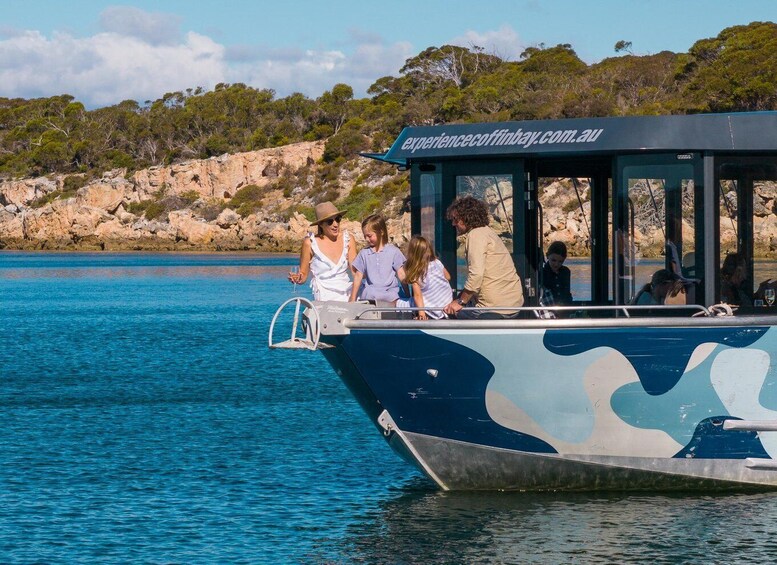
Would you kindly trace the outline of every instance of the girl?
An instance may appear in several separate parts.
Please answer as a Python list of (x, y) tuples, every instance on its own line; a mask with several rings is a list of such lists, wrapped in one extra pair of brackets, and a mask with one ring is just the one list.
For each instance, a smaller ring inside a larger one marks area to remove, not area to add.
[(404, 269), (405, 273), (405, 281), (412, 286), (412, 297), (409, 301), (400, 300), (397, 306), (424, 307), (439, 307), (441, 310), (421, 310), (417, 312), (418, 319), (425, 320), (429, 317), (438, 319), (444, 317), (443, 308), (449, 305), (453, 298), (452, 290), (449, 282), (451, 277), (443, 265), (437, 258), (429, 242), (423, 236), (417, 235), (412, 237), (408, 245), (407, 258)]
[(312, 223), (317, 226), (317, 234), (309, 233), (303, 242), (300, 257), (299, 273), (289, 273), (288, 279), (295, 284), (303, 284), (310, 273), (312, 277), (311, 286), (315, 301), (347, 301), (351, 295), (352, 285), (348, 272), (356, 254), (354, 239), (347, 231), (341, 229), (341, 221), (344, 214), (330, 202), (324, 202), (315, 206), (316, 221)]
[(365, 300), (385, 301), (395, 304), (399, 294), (399, 285), (397, 279), (397, 275), (404, 279), (403, 265), (406, 260), (400, 250), (394, 244), (389, 244), (386, 224), (382, 216), (373, 214), (367, 217), (362, 223), (362, 230), (368, 247), (359, 252), (352, 265), (354, 278), (350, 301), (354, 301), (358, 298)]

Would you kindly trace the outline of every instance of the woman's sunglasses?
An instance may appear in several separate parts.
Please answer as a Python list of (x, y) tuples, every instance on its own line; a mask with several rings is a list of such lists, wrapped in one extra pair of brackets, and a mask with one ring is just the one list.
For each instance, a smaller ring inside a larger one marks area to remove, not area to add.
[(333, 218), (328, 219), (323, 221), (326, 225), (330, 226), (335, 222), (340, 223), (342, 219), (343, 215), (338, 215)]

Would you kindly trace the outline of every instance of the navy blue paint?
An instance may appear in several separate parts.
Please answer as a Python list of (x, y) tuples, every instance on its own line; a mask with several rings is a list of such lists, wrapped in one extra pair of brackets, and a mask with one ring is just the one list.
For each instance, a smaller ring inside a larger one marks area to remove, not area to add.
[[(777, 147), (777, 111), (748, 113), (610, 117), (467, 124), (449, 124), (405, 128), (386, 154), (378, 157), (388, 162), (429, 161), (445, 157), (515, 156), (522, 157), (551, 154), (575, 155), (635, 153), (647, 150), (695, 152), (702, 151), (774, 151)], [(529, 144), (490, 142), (470, 144), (463, 143), (441, 148), (430, 141), (443, 136), (462, 138), (494, 134), (499, 131), (512, 132), (535, 132), (539, 137)], [(540, 133), (573, 130), (578, 133), (599, 129), (603, 130), (594, 142), (568, 142), (552, 143), (540, 141)], [(428, 138), (430, 144), (414, 143)]]
[(544, 345), (548, 350), (560, 355), (576, 355), (600, 347), (610, 347), (622, 353), (632, 364), (646, 393), (654, 396), (664, 394), (673, 388), (679, 381), (695, 348), (702, 343), (717, 343), (736, 348), (747, 347), (764, 335), (768, 328), (735, 328), (718, 327), (714, 328), (632, 328), (604, 329), (597, 331), (559, 330), (547, 330), (544, 336)]
[(678, 458), (729, 459), (743, 459), (749, 457), (771, 459), (759, 440), (757, 432), (737, 430), (723, 430), (723, 422), (728, 419), (739, 420), (739, 418), (729, 417), (703, 419), (698, 425), (690, 442), (673, 457)]
[[(485, 445), (536, 453), (556, 453), (554, 448), (538, 438), (505, 428), (492, 420), (486, 411), (485, 396), (488, 383), (494, 373), (494, 366), (482, 355), (461, 345), (416, 331), (354, 331), (343, 340), (343, 347), (375, 395), (402, 430)], [(438, 376), (434, 379), (426, 373), (431, 368), (439, 370)]]

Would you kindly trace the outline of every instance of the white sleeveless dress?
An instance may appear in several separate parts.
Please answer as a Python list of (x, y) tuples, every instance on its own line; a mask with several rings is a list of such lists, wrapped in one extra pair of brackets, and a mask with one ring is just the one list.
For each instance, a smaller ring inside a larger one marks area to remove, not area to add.
[(317, 239), (313, 233), (308, 234), (313, 255), (310, 266), (312, 277), (310, 285), (313, 293), (314, 299), (320, 301), (338, 301), (347, 302), (350, 298), (352, 287), (352, 282), (349, 276), (348, 249), (350, 236), (346, 230), (343, 234), (343, 250), (336, 264), (319, 249)]

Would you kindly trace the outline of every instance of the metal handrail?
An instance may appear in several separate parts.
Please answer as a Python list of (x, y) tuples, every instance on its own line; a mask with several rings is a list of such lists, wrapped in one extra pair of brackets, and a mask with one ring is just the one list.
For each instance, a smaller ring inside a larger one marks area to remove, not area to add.
[[(620, 311), (627, 317), (631, 317), (629, 311), (646, 311), (658, 309), (677, 310), (687, 310), (702, 313), (707, 317), (712, 317), (711, 312), (705, 306), (692, 304), (693, 305), (604, 305), (570, 306), (542, 306), (520, 307), (466, 307), (461, 309), (465, 311), (492, 312), (532, 312), (536, 314), (550, 311), (554, 312), (573, 311)], [(396, 313), (426, 310), (437, 311), (443, 311), (444, 307), (376, 307), (363, 310), (353, 319), (360, 320), (363, 314), (385, 312)]]

